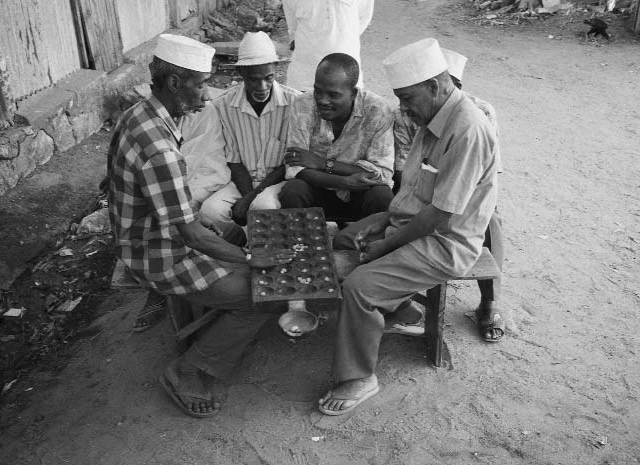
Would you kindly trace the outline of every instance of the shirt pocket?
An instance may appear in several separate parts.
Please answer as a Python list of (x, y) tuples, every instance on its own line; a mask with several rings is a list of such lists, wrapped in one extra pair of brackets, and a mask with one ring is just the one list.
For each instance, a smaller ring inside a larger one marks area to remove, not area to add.
[(424, 203), (429, 205), (432, 201), (438, 170), (432, 165), (424, 161), (420, 166), (420, 170), (416, 186), (416, 196)]

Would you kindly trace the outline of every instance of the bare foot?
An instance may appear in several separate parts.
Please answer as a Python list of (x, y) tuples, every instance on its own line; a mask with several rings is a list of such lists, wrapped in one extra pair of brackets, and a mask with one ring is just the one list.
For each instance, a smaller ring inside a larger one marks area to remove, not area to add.
[(169, 395), (184, 412), (192, 416), (200, 417), (209, 416), (219, 409), (219, 403), (215, 402), (211, 393), (204, 385), (199, 375), (199, 369), (189, 363), (182, 357), (180, 357), (169, 364), (165, 370), (163, 386)]
[(352, 410), (362, 402), (374, 395), (379, 391), (377, 376), (374, 373), (371, 377), (346, 381), (340, 384), (319, 399), (319, 410), (323, 413), (329, 415), (342, 415)]
[(476, 319), (480, 334), (484, 341), (489, 342), (499, 342), (503, 337), (505, 333), (505, 324), (494, 301), (488, 301), (486, 302), (482, 302), (476, 310)]

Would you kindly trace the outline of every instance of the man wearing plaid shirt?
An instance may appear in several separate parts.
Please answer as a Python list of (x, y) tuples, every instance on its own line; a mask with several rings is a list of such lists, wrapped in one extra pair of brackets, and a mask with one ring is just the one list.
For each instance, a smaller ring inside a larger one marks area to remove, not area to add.
[(189, 301), (225, 311), (211, 326), (203, 330), (197, 340), (185, 354), (169, 364), (160, 380), (163, 387), (172, 400), (188, 415), (202, 417), (213, 415), (215, 408), (214, 400), (200, 378), (201, 373), (224, 379), (239, 361), (246, 346), (270, 315), (253, 308), (250, 289), (250, 267), (266, 267), (289, 262), (293, 251), (274, 252), (270, 255), (247, 256), (241, 248), (223, 239), (221, 230), (212, 231), (203, 226), (192, 206), (192, 197), (186, 183), (186, 164), (179, 148), (183, 139), (173, 119), (202, 109), (209, 98), (206, 82), (209, 78), (214, 49), (192, 39), (175, 35), (161, 35), (150, 68), (153, 84), (151, 97), (128, 110), (116, 125), (110, 146), (108, 163), (110, 215), (116, 243), (116, 254), (142, 284), (163, 294), (177, 294)]

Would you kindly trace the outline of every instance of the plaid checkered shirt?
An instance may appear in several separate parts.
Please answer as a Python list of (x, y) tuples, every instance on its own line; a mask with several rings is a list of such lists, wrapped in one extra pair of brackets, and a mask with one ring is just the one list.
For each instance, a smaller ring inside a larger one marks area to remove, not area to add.
[(108, 160), (109, 190), (109, 211), (116, 247), (116, 254), (126, 265), (143, 286), (150, 287), (164, 294), (185, 294), (201, 291), (229, 272), (210, 257), (186, 246), (176, 226), (198, 220), (191, 206), (191, 195), (186, 182), (186, 163), (180, 151), (182, 136), (167, 110), (157, 98), (151, 97), (127, 110), (115, 127), (109, 150)]

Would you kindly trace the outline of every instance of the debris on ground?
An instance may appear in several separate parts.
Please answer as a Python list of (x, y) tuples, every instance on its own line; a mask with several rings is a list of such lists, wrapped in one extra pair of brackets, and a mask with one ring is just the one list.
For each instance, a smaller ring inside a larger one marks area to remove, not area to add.
[(586, 2), (566, 0), (469, 0), (470, 6), (476, 10), (476, 17), (479, 23), (492, 26), (515, 25), (540, 19), (545, 20), (553, 16), (562, 16), (568, 24), (574, 21), (580, 22), (584, 19), (598, 15), (604, 18), (612, 19), (619, 15), (630, 15), (633, 5), (632, 0), (595, 0)]

